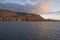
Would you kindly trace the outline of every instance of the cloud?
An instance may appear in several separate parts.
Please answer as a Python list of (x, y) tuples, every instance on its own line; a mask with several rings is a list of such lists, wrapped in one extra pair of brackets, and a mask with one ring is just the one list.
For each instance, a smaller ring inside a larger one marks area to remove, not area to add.
[(47, 3), (43, 3), (39, 6), (40, 10), (38, 11), (43, 12), (48, 12), (49, 10), (49, 4)]
[[(19, 12), (23, 11), (21, 12), (26, 12), (38, 14), (45, 12), (48, 12), (49, 10), (49, 4), (50, 0), (46, 1), (48, 0), (29, 0), (29, 4), (27, 1), (28, 0), (9, 0), (11, 1), (6, 0), (4, 1), (0, 1), (0, 5), (1, 3), (0, 8), (1, 9), (6, 9), (15, 11)], [(24, 1), (25, 1), (25, 2), (24, 3)]]
[(47, 12), (50, 12), (49, 8), (51, 0), (45, 0), (40, 3), (36, 5), (35, 4), (35, 8), (33, 8), (30, 10), (28, 11), (31, 12), (39, 14)]
[(49, 8), (51, 0), (46, 0), (46, 2), (41, 3), (38, 7), (38, 9), (40, 13), (49, 12)]

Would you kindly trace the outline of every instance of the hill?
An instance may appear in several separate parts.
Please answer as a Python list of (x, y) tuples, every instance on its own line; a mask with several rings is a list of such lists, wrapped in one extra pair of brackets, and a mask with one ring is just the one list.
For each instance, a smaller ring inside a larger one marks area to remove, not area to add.
[(7, 10), (0, 10), (0, 21), (39, 21), (44, 20), (41, 16), (36, 14), (30, 13), (19, 12), (15, 12)]

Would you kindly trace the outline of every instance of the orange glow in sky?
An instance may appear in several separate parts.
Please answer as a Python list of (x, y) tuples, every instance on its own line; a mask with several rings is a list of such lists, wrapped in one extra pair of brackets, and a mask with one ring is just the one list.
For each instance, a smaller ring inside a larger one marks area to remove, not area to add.
[(44, 3), (40, 5), (40, 12), (48, 12), (49, 10), (49, 4), (48, 3)]
[(49, 9), (51, 2), (50, 4), (51, 0), (46, 0), (46, 2), (44, 2), (37, 6), (39, 7), (36, 9), (38, 9), (38, 13), (40, 14), (43, 13), (51, 11)]

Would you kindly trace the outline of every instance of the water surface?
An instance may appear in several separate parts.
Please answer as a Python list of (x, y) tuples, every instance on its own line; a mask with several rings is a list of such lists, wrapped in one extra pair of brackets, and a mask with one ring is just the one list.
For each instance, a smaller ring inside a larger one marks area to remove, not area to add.
[(60, 22), (0, 22), (0, 40), (60, 40)]

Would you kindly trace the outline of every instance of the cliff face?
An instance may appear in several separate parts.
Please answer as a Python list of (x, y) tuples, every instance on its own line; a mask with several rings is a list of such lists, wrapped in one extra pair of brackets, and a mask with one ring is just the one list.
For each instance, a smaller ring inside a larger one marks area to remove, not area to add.
[(39, 15), (38, 15), (30, 13), (19, 12), (15, 12), (7, 10), (0, 10), (0, 20), (3, 21), (38, 21), (45, 20)]

